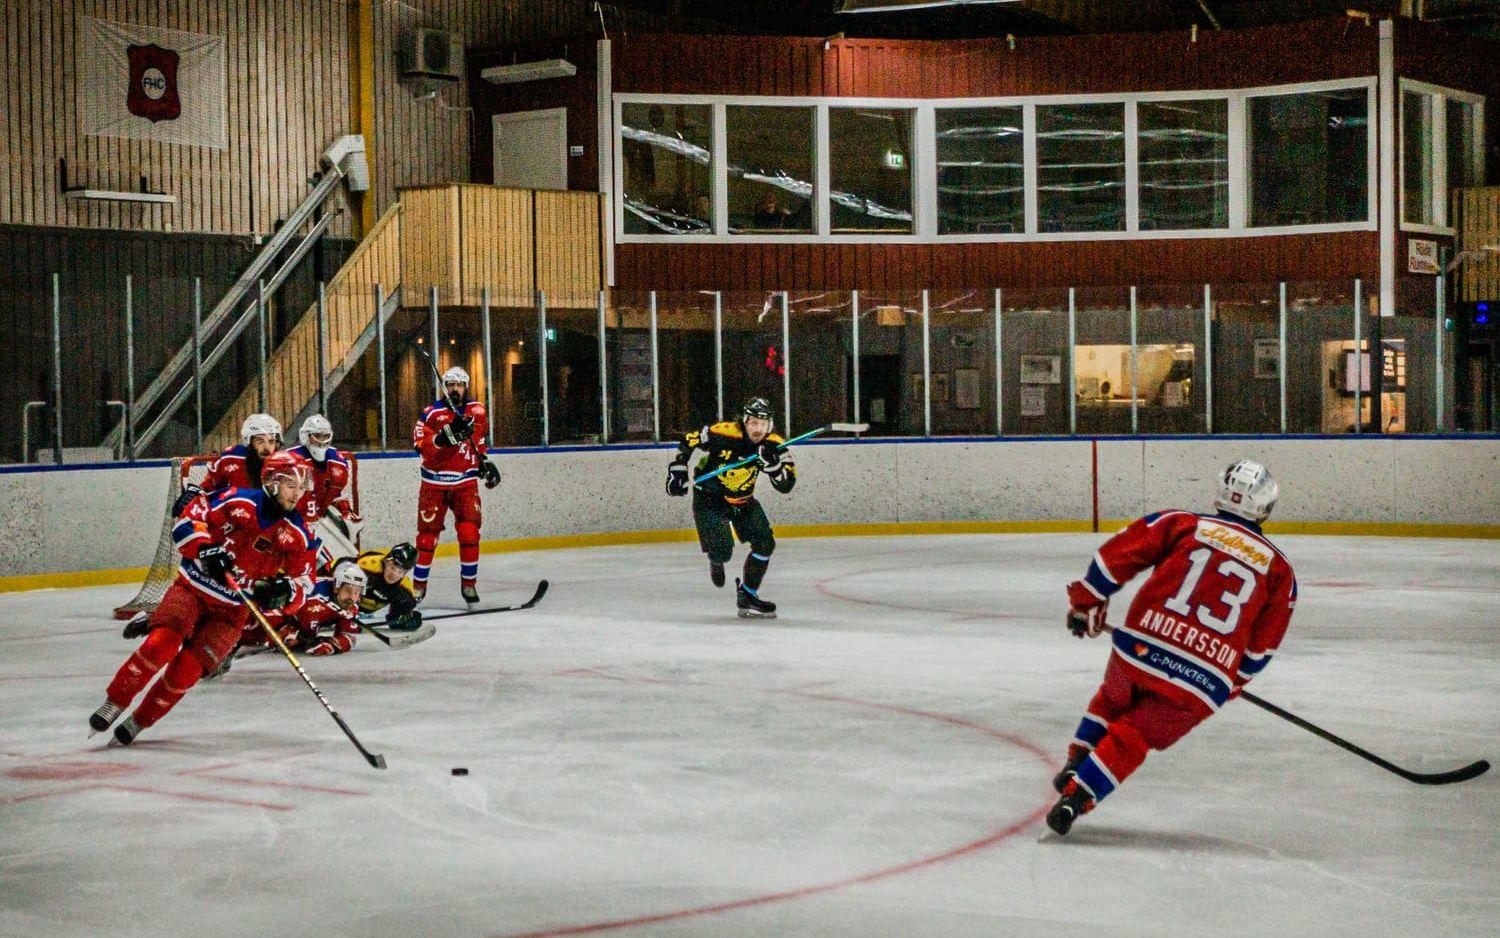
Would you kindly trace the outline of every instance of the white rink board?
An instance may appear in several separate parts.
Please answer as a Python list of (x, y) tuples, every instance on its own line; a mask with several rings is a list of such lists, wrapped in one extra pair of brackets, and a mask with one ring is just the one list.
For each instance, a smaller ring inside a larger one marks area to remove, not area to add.
[[(1260, 458), (1280, 480), (1283, 498), (1275, 520), (1488, 525), (1500, 524), (1500, 440), (1266, 438), (1101, 440), (1098, 445), (1100, 518), (1123, 519), (1208, 498), (1216, 473), (1236, 457)], [(1016, 439), (823, 444), (798, 446), (799, 485), (788, 497), (767, 491), (763, 497), (780, 524), (865, 524), (944, 521), (1088, 521), (1093, 501), (1092, 445), (1088, 439), (1035, 441)], [(154, 553), (167, 489), (166, 467), (0, 472), (0, 577), (146, 566)], [(486, 540), (689, 528), (689, 501), (665, 497), (663, 483), (669, 447), (605, 450), (564, 448), (499, 453), (496, 458), (505, 479), (496, 491), (484, 490)], [(414, 537), (418, 460), (406, 454), (367, 454), (360, 457), (361, 500), (368, 543), (388, 544)]]
[[(783, 539), (764, 585), (782, 617), (758, 623), (734, 618), (731, 590), (713, 590), (694, 543), (489, 555), (480, 560), (480, 589), (491, 602), (523, 597), (540, 576), (553, 586), (538, 609), (438, 623), (436, 637), (413, 648), (307, 660), (307, 669), (361, 738), (390, 761), (384, 773), (368, 768), (282, 659), (243, 659), (223, 680), (199, 686), (128, 750), (87, 739), (85, 719), (132, 648), (107, 613), (132, 587), (0, 594), (0, 934), (32, 938), (311, 935), (358, 938), (558, 934), (964, 938), (1090, 936), (1469, 936), (1493, 934), (1500, 886), (1500, 772), (1441, 789), (1411, 785), (1253, 707), (1237, 702), (1145, 766), (1062, 841), (1046, 832), (1039, 815), (1054, 800), (1048, 782), (1109, 655), (1105, 641), (1076, 642), (1062, 628), (1063, 583), (1083, 573), (1100, 535)], [(1252, 687), (1266, 697), (1407, 767), (1434, 772), (1500, 753), (1500, 631), (1494, 626), (1500, 574), (1488, 541), (1287, 536), (1276, 540), (1298, 571), (1302, 596), (1284, 649)], [(456, 557), (438, 559), (428, 606), (457, 605)]]

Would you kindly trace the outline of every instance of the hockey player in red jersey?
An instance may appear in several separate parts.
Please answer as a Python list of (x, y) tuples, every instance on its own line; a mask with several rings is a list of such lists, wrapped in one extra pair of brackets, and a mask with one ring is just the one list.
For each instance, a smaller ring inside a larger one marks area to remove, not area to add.
[(228, 448), (215, 459), (204, 479), (198, 484), (187, 484), (173, 506), (173, 515), (180, 515), (187, 504), (200, 494), (206, 492), (212, 493), (227, 488), (260, 488), (263, 461), (281, 447), (283, 428), (275, 418), (267, 414), (252, 414), (243, 421), (240, 430), (240, 444)]
[(1167, 749), (1239, 692), (1249, 680), (1264, 669), (1281, 642), (1295, 607), (1298, 586), (1290, 564), (1263, 534), (1259, 526), (1274, 508), (1279, 494), (1276, 482), (1262, 465), (1243, 459), (1224, 471), (1215, 501), (1216, 515), (1171, 510), (1147, 515), (1108, 540), (1097, 552), (1084, 578), (1068, 585), (1068, 627), (1077, 637), (1095, 637), (1108, 629), (1105, 619), (1109, 598), (1142, 570), (1155, 568), (1133, 600), (1124, 624), (1113, 627), (1113, 648), (1100, 689), (1089, 704), (1054, 785), (1062, 796), (1045, 819), (1055, 833), (1066, 834), (1075, 820), (1120, 786), (1142, 763), (1150, 750)]
[(106, 701), (89, 717), (92, 730), (105, 731), (158, 672), (163, 672), (131, 716), (115, 728), (115, 738), (125, 745), (167, 713), (204, 674), (211, 673), (238, 642), (250, 612), (227, 582), (231, 572), (263, 610), (296, 609), (303, 601), (314, 571), (317, 544), (295, 507), (306, 489), (309, 472), (302, 460), (288, 452), (269, 455), (261, 467), (262, 486), (200, 495), (189, 504), (172, 530), (175, 543), (182, 556), (177, 577), (150, 618), (150, 633), (108, 684)]
[(332, 447), (333, 431), (330, 423), (324, 416), (316, 414), (306, 419), (298, 431), (299, 445), (288, 450), (306, 461), (312, 469), (309, 489), (297, 507), (310, 528), (325, 516), (331, 506), (345, 522), (357, 524), (362, 520), (356, 511), (347, 490), (351, 476), (349, 454)]
[[(360, 627), (357, 618), (368, 581), (367, 574), (356, 564), (341, 564), (331, 577), (319, 579), (301, 607), (283, 608), (267, 614), (268, 620), (288, 646), (313, 656), (337, 655), (352, 650)], [(253, 624), (245, 629), (242, 645), (251, 646), (270, 642), (263, 630)]]
[(442, 376), (444, 396), (425, 407), (414, 428), (414, 446), (421, 457), (421, 481), (418, 505), (417, 563), (413, 573), (414, 592), (419, 600), (424, 596), (432, 559), (448, 511), (452, 509), (460, 552), (461, 596), (472, 607), (480, 602), (476, 587), (482, 510), (478, 487), (480, 478), (490, 490), (500, 483), (500, 473), (488, 456), (485, 435), (487, 420), (484, 404), (468, 397), (469, 375), (460, 367), (449, 368)]

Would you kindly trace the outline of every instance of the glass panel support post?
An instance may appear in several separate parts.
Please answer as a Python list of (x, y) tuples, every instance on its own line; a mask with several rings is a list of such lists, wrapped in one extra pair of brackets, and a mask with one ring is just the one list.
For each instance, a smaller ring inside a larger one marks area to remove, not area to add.
[(607, 346), (606, 330), (607, 324), (607, 300), (606, 291), (600, 290), (597, 296), (598, 353), (599, 359), (601, 414), (601, 425), (600, 444), (607, 444), (610, 434), (610, 419), (609, 406)]
[[(1362, 425), (1364, 365), (1362, 342), (1362, 326), (1361, 321), (1363, 301), (1361, 278), (1355, 278), (1354, 282), (1353, 325), (1354, 357), (1354, 433), (1358, 434), (1362, 432)], [(1371, 362), (1371, 370), (1373, 374), (1374, 360), (1372, 355)]]
[(1068, 363), (1066, 385), (1063, 390), (1068, 403), (1068, 435), (1076, 434), (1076, 338), (1076, 288), (1069, 286), (1068, 293), (1067, 327)]
[(995, 339), (994, 352), (995, 385), (994, 389), (995, 401), (995, 431), (997, 436), (1003, 436), (1003, 359), (1002, 355), (1003, 343), (1003, 292), (1001, 288), (995, 288), (993, 292), (993, 312)]
[(548, 334), (546, 304), (546, 293), (542, 290), (536, 290), (536, 302), (538, 322), (538, 336), (539, 350), (538, 354), (541, 398), (541, 446), (546, 447), (550, 446), (550, 422), (548, 360)]
[(660, 396), (658, 331), (657, 310), (657, 295), (655, 290), (649, 292), (649, 320), (651, 360), (652, 411), (653, 421), (653, 442), (661, 442), (660, 421)]
[(1283, 281), (1279, 283), (1278, 362), (1280, 431), (1284, 436), (1288, 431), (1288, 395), (1287, 362), (1288, 304), (1287, 282)]
[(722, 422), (725, 416), (724, 401), (723, 343), (723, 316), (722, 291), (714, 291), (714, 347), (717, 419)]
[(194, 277), (193, 319), (193, 371), (195, 430), (195, 451), (201, 452), (203, 447), (202, 342), (202, 290), (201, 277)]
[(860, 333), (859, 290), (852, 290), (851, 295), (851, 355), (852, 377), (852, 422), (859, 423), (861, 415), (860, 393), (861, 389), (860, 361), (859, 357)]
[(792, 430), (791, 378), (790, 361), (789, 308), (789, 295), (787, 291), (781, 291), (781, 313), (782, 357), (781, 364), (783, 389), (784, 433), (790, 438)]
[(932, 434), (931, 405), (930, 319), (930, 291), (924, 288), (921, 292), (923, 391), (923, 436), (929, 438)]
[(385, 297), (382, 284), (376, 281), (373, 289), (374, 311), (376, 327), (377, 360), (376, 360), (379, 397), (379, 446), (382, 451), (388, 450), (387, 387), (385, 333), (383, 311)]
[(483, 362), (482, 374), (485, 390), (484, 397), (487, 417), (486, 434), (486, 443), (490, 446), (494, 446), (495, 395), (492, 374), (492, 333), (490, 289), (487, 285), (481, 288), (481, 330)]
[(1129, 290), (1129, 328), (1131, 373), (1130, 384), (1131, 406), (1131, 434), (1139, 435), (1139, 360), (1138, 337), (1138, 304), (1137, 287), (1133, 284)]
[(135, 409), (134, 321), (133, 306), (133, 277), (128, 273), (125, 277), (125, 367), (126, 389), (125, 416), (125, 450), (127, 459), (131, 462), (135, 462), (136, 454), (134, 425)]
[(1203, 395), (1205, 411), (1205, 431), (1209, 434), (1213, 434), (1213, 401), (1212, 292), (1211, 285), (1204, 284), (1203, 295), (1204, 361)]

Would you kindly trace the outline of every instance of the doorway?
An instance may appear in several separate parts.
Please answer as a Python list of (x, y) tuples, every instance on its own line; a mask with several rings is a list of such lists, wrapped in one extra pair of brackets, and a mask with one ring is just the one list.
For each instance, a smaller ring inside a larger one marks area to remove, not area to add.
[[(861, 420), (870, 424), (870, 435), (881, 436), (897, 435), (900, 431), (901, 356), (897, 354), (885, 355), (860, 355), (860, 408)], [(852, 372), (850, 379), (852, 388)]]
[(517, 188), (567, 190), (567, 113), (565, 107), (539, 110), (494, 115), (492, 123), (493, 133), (493, 176), (495, 185)]

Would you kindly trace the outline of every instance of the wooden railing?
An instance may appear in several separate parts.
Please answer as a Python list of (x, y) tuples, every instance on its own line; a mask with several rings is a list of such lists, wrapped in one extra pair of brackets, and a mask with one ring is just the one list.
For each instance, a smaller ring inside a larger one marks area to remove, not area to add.
[(1457, 268), (1460, 301), (1469, 302), (1490, 299), (1500, 294), (1500, 253), (1486, 248), (1500, 248), (1500, 186), (1460, 188), (1453, 194), (1453, 207), (1457, 216), (1458, 250), (1467, 253)]
[[(325, 289), (327, 334), (324, 361), (330, 369), (341, 360), (370, 323), (375, 313), (373, 289), (378, 282), (388, 291), (394, 289), (401, 279), (402, 206), (399, 202), (388, 209)], [(205, 447), (219, 450), (238, 442), (238, 428), (246, 416), (262, 410), (286, 421), (296, 414), (318, 393), (317, 306), (315, 301), (276, 349), (267, 364), (265, 407), (260, 406), (258, 381), (252, 381), (205, 439)], [(292, 434), (296, 428), (287, 426), (286, 433)]]

